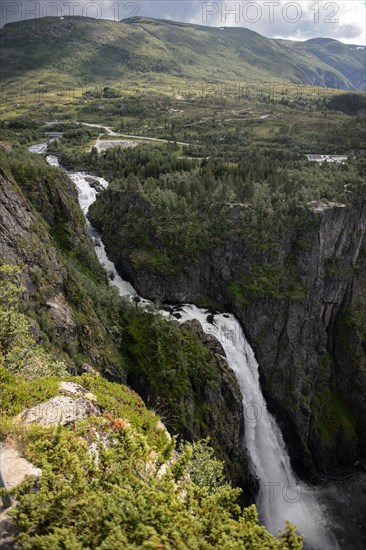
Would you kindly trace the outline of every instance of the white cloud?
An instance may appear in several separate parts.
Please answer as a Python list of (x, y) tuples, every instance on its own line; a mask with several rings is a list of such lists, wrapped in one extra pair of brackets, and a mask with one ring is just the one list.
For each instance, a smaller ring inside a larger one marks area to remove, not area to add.
[(195, 16), (191, 18), (194, 22), (214, 26), (235, 26), (246, 27), (268, 37), (278, 37), (303, 40), (318, 36), (331, 37), (349, 43), (366, 44), (365, 30), (366, 12), (366, 0), (339, 0), (335, 1), (321, 0), (316, 2), (312, 0), (293, 1), (283, 0), (246, 0), (239, 2), (231, 1), (209, 2), (200, 2), (201, 6), (196, 6)]

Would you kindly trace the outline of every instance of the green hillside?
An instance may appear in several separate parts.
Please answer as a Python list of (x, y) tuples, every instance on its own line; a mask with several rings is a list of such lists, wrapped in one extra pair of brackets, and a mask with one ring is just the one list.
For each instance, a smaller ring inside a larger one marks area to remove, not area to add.
[(8, 85), (21, 82), (30, 85), (42, 85), (55, 89), (61, 85), (81, 86), (101, 82), (111, 82), (142, 79), (154, 83), (172, 82), (181, 80), (222, 83), (238, 81), (245, 82), (286, 82), (335, 87), (346, 89), (362, 89), (362, 59), (365, 51), (328, 39), (295, 43), (270, 39), (244, 28), (213, 28), (137, 17), (119, 22), (78, 17), (61, 19), (52, 17), (6, 24), (0, 31), (1, 57), (2, 61), (1, 74), (3, 84)]
[[(278, 41), (285, 45), (293, 48), (298, 52), (305, 55), (310, 54), (315, 56), (324, 63), (328, 64), (340, 72), (350, 81), (356, 90), (366, 90), (366, 78), (365, 74), (366, 64), (366, 47), (354, 45), (344, 44), (336, 40), (328, 38), (314, 38), (304, 42), (284, 41)], [(334, 87), (330, 80), (327, 86)]]

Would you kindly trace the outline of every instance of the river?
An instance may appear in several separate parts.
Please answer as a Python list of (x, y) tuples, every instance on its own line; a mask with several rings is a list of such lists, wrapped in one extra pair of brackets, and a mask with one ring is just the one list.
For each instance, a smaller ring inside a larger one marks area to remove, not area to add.
[[(292, 469), (288, 453), (279, 428), (274, 417), (268, 411), (261, 389), (259, 379), (258, 363), (238, 321), (232, 314), (226, 313), (217, 314), (208, 321), (208, 311), (189, 304), (178, 304), (176, 308), (180, 314), (180, 322), (197, 319), (206, 333), (210, 334), (219, 340), (224, 349), (229, 366), (235, 374), (242, 394), (245, 422), (245, 445), (254, 473), (259, 481), (260, 488), (256, 502), (260, 519), (273, 534), (277, 535), (279, 529), (284, 528), (286, 518), (297, 525), (298, 532), (305, 534), (304, 547), (313, 550), (334, 550), (342, 548), (349, 550), (361, 550), (360, 536), (356, 537), (356, 543), (345, 545), (345, 538), (349, 539), (348, 526), (340, 526), (344, 501), (339, 496), (335, 488), (337, 484), (325, 481), (320, 489), (308, 485), (298, 479)], [(132, 285), (120, 277), (113, 263), (108, 257), (102, 240), (99, 234), (87, 219), (87, 214), (90, 206), (96, 199), (97, 193), (95, 184), (91, 185), (92, 180), (98, 183), (99, 189), (106, 189), (109, 183), (103, 178), (89, 175), (84, 172), (67, 172), (78, 190), (79, 202), (87, 221), (88, 229), (93, 240), (98, 259), (108, 273), (110, 284), (117, 287), (120, 295), (132, 299), (138, 295)], [(45, 158), (51, 166), (60, 166), (57, 157), (50, 155)], [(44, 153), (45, 149), (42, 145), (30, 147), (31, 152)], [(326, 504), (332, 494), (334, 509), (330, 515)], [(148, 300), (140, 298), (140, 305), (151, 304)], [(165, 311), (159, 312), (165, 317), (171, 315)]]

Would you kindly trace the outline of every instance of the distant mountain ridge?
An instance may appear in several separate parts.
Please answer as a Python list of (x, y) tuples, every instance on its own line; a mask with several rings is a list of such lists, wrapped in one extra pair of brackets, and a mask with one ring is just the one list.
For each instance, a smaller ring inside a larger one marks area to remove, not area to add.
[(313, 38), (304, 42), (286, 41), (282, 41), (283, 44), (294, 48), (299, 52), (309, 52), (323, 62), (331, 66), (341, 72), (354, 87), (355, 90), (366, 91), (366, 47), (362, 46), (345, 44), (336, 40), (328, 38)]
[(138, 79), (142, 74), (160, 80), (166, 76), (189, 80), (198, 79), (210, 82), (281, 82), (355, 90), (366, 90), (365, 73), (365, 47), (349, 45), (327, 38), (318, 38), (300, 42), (266, 38), (255, 32), (245, 28), (223, 27), (218, 28), (139, 17), (134, 17), (118, 22), (80, 17), (66, 18), (48, 17), (6, 24), (0, 31), (0, 43), (2, 63), (1, 76), (3, 83), (21, 79), (56, 85), (67, 82), (81, 85), (115, 80)]

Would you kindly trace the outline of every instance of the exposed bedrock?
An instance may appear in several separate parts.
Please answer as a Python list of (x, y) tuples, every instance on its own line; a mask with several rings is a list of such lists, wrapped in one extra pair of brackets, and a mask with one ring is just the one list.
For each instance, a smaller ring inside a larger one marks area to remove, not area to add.
[(232, 311), (240, 321), (258, 359), (263, 390), (269, 407), (279, 421), (294, 464), (298, 471), (309, 474), (353, 463), (366, 452), (365, 347), (363, 329), (366, 312), (365, 301), (365, 259), (366, 201), (362, 194), (349, 195), (349, 205), (317, 202), (309, 204), (305, 224), (282, 231), (276, 242), (276, 269), (285, 272), (290, 262), (296, 273), (297, 290), (276, 295), (272, 292), (252, 293), (253, 273), (270, 261), (266, 251), (255, 252), (247, 246), (245, 234), (238, 229), (225, 236), (219, 244), (183, 266), (178, 273), (163, 273), (150, 264), (136, 265), (128, 241), (119, 230), (125, 213), (131, 208), (148, 216), (148, 204), (133, 193), (108, 191), (101, 194), (91, 211), (92, 222), (101, 231), (108, 250), (121, 274), (130, 281), (143, 296), (159, 302), (190, 302), (201, 304), (205, 300), (215, 302), (220, 309)]

